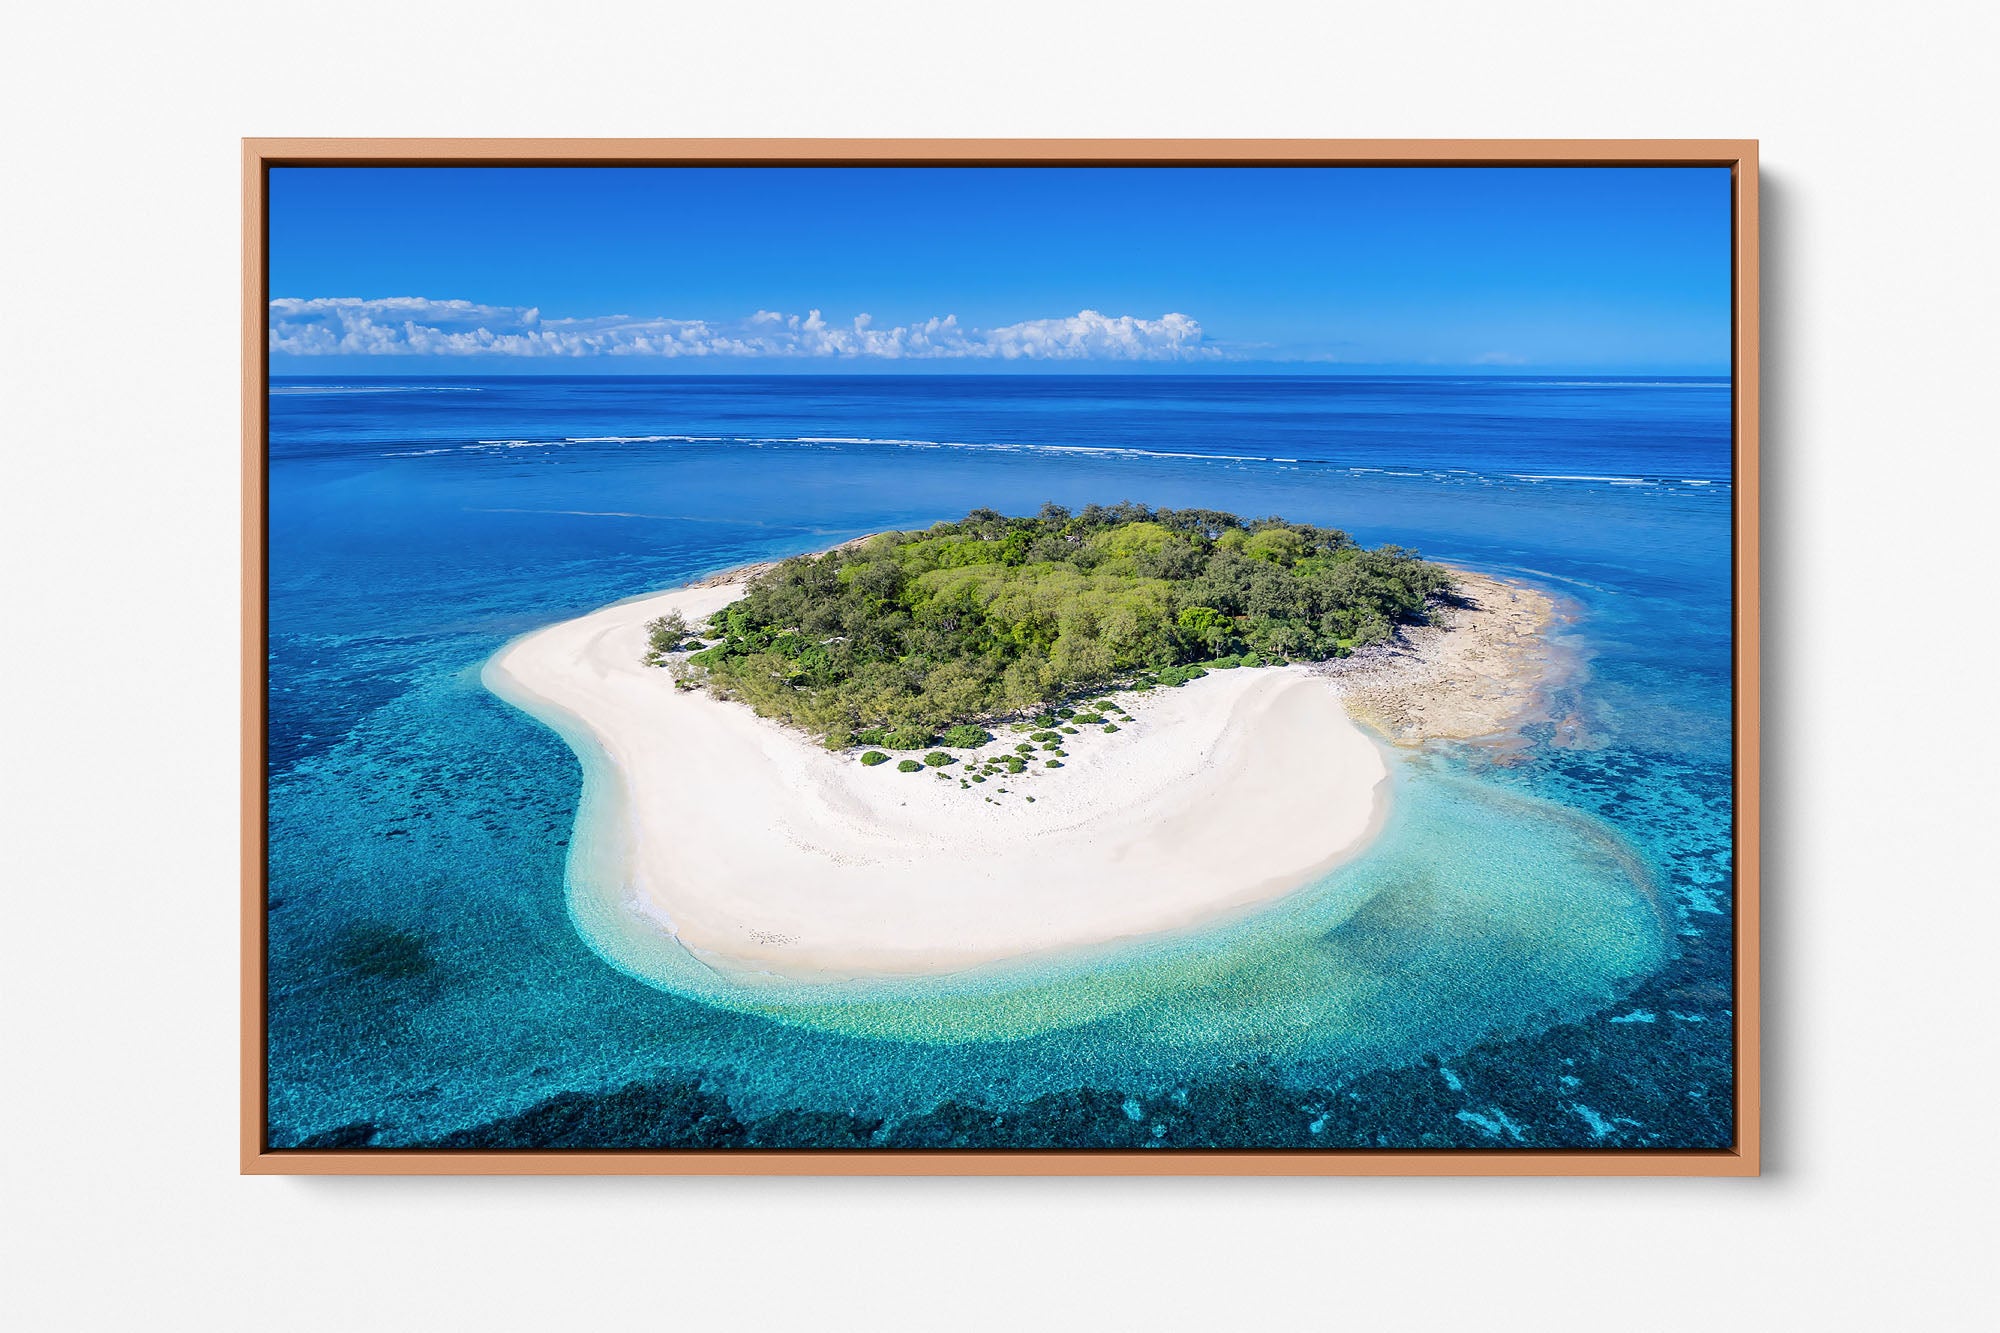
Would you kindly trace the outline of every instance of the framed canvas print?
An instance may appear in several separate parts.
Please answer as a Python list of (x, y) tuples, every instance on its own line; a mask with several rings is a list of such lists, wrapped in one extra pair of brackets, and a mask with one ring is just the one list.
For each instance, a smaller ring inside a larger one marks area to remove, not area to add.
[(250, 1172), (1507, 1173), (1753, 1174), (1757, 1169), (1756, 153), (1752, 142), (804, 142), (252, 141), (246, 144), (243, 1169)]

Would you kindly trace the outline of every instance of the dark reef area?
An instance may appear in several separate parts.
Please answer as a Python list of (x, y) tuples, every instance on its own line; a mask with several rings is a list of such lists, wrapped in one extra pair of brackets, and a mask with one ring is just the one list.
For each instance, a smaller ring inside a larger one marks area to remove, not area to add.
[[(442, 1149), (1332, 1149), (1727, 1148), (1733, 1141), (1732, 1027), (1725, 997), (1692, 981), (1703, 969), (1698, 949), (1684, 953), (1609, 1012), (1525, 1037), (1489, 1041), (1450, 1059), (1364, 1073), (1329, 1087), (1301, 1087), (1254, 1061), (1154, 1096), (1087, 1086), (1004, 1107), (946, 1101), (921, 1114), (883, 1121), (825, 1108), (793, 1108), (754, 1120), (740, 1115), (721, 1091), (700, 1078), (670, 1074), (600, 1093), (562, 1092), (513, 1115), (428, 1140), (394, 1146)], [(381, 1127), (363, 1121), (316, 1133), (284, 1147), (361, 1150), (378, 1143)]]

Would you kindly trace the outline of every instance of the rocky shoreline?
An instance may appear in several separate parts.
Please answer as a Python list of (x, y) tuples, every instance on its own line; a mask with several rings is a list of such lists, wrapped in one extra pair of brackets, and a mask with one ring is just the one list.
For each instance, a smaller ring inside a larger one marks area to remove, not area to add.
[(1540, 713), (1547, 687), (1568, 671), (1546, 635), (1559, 616), (1556, 600), (1530, 585), (1454, 568), (1459, 588), (1432, 625), (1403, 630), (1395, 640), (1321, 667), (1340, 682), (1350, 714), (1398, 746), (1413, 747), (1435, 740), (1500, 740)]

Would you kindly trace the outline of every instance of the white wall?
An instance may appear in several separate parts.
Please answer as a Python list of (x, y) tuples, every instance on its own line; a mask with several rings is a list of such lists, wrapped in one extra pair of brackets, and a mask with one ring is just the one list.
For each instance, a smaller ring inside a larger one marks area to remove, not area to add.
[[(1991, 1295), (1992, 948), (1998, 875), (1970, 837), (1993, 824), (1992, 580), (1982, 556), (1993, 533), (1993, 173), (1990, 8), (1969, 2), (1907, 6), (1581, 3), (987, 5), (706, 5), (344, 2), (339, 4), (31, 5), (12, 11), (5, 71), (0, 537), (6, 575), (0, 941), (5, 1030), (0, 1305), (20, 1328), (460, 1329), (609, 1323), (731, 1327), (1292, 1327), (1956, 1327)], [(1768, 1175), (1757, 1181), (932, 1181), (239, 1179), (235, 1173), (235, 526), (238, 136), (254, 135), (1758, 136), (1765, 146), (1769, 619)]]

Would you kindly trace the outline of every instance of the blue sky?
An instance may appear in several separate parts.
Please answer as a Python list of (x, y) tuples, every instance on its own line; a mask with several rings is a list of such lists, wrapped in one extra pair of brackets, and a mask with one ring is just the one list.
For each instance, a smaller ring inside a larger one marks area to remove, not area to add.
[(271, 365), (274, 374), (1203, 371), (1238, 372), (1723, 374), (1729, 369), (1729, 182), (1726, 170), (1705, 168), (285, 168), (272, 171), (270, 195)]

